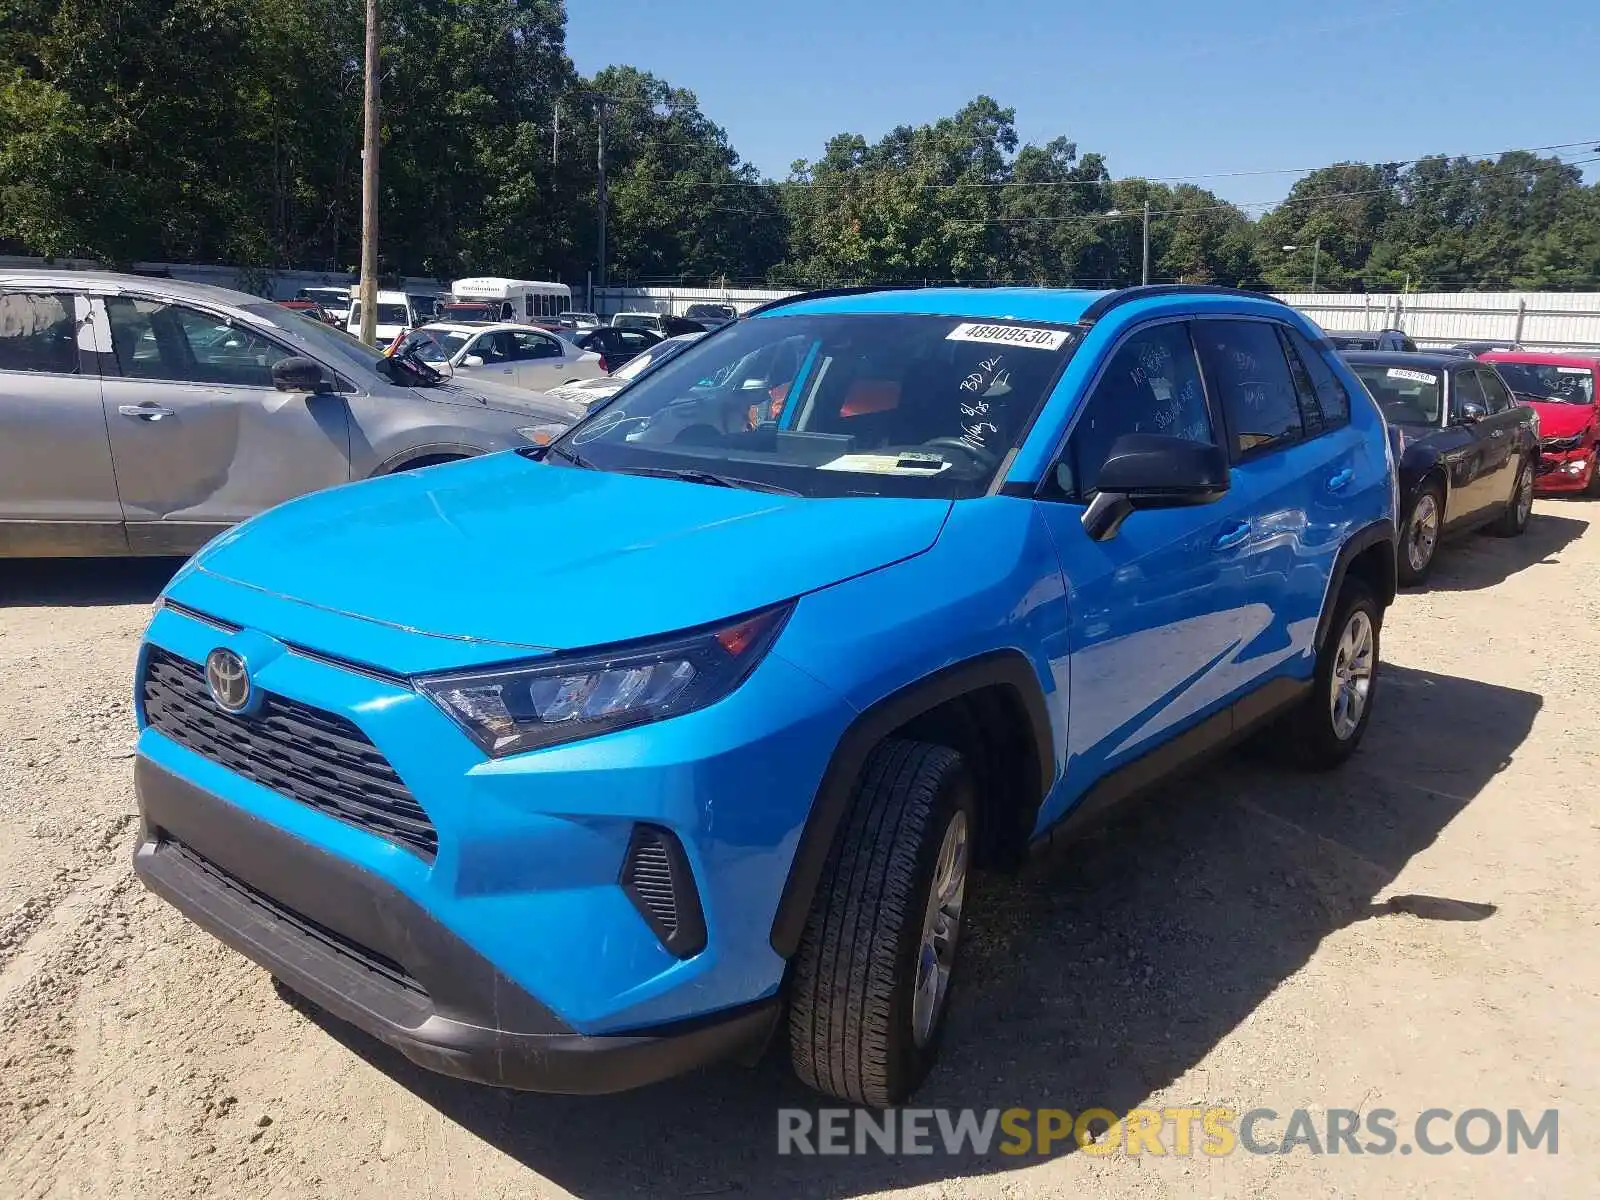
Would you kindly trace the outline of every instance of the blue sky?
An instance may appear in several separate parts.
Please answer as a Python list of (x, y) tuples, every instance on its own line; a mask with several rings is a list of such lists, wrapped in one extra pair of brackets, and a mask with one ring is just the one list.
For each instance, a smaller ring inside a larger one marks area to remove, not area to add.
[(920, 124), (951, 113), (981, 92), (1014, 109), (1021, 138), (1039, 143), (1060, 133), (1107, 157), (1113, 175), (1192, 178), (1238, 204), (1281, 200), (1296, 176), (1272, 173), (1199, 180), (1204, 175), (1313, 167), (1345, 159), (1395, 162), (1431, 153), (1472, 154), (1600, 138), (1600, 0), (1355, 0), (1333, 5), (1291, 0), (1053, 0), (679, 0), (674, 4), (568, 0), (568, 50), (579, 70), (589, 74), (610, 63), (632, 64), (696, 92), (707, 115), (727, 129), (735, 149), (769, 175), (782, 178), (794, 158), (818, 156), (827, 137), (845, 130), (875, 138), (898, 124)]

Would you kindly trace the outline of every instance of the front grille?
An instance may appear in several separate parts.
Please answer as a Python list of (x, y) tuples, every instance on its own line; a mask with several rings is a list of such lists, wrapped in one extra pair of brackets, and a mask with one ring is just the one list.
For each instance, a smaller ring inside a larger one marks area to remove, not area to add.
[(168, 837), (161, 852), (176, 854), (187, 864), (203, 874), (216, 886), (230, 893), (238, 900), (263, 911), (277, 922), (288, 926), (300, 935), (335, 953), (348, 962), (378, 976), (380, 980), (425, 999), (428, 994), (421, 984), (400, 964), (376, 951), (364, 946), (289, 908), (234, 876), (188, 846)]
[(266, 692), (258, 712), (244, 717), (225, 713), (212, 702), (201, 666), (154, 646), (149, 646), (140, 692), (146, 719), (153, 728), (192, 751), (282, 795), (410, 849), (431, 860), (437, 852), (437, 830), (382, 753), (346, 718)]
[(1563, 452), (1577, 449), (1582, 443), (1584, 435), (1581, 434), (1569, 437), (1552, 437), (1543, 439), (1541, 443), (1541, 449), (1546, 452)]

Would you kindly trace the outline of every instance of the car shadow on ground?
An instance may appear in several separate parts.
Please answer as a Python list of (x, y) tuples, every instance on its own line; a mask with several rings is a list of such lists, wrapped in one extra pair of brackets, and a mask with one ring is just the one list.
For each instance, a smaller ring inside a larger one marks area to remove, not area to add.
[(1502, 538), (1480, 532), (1452, 539), (1439, 547), (1437, 563), (1425, 586), (1428, 591), (1472, 591), (1496, 586), (1511, 576), (1529, 568), (1556, 564), (1562, 551), (1581, 536), (1593, 521), (1600, 520), (1600, 505), (1590, 509), (1573, 509), (1573, 517), (1552, 512), (1553, 502), (1541, 498), (1524, 533), (1520, 537)]
[(186, 559), (176, 558), (28, 559), (0, 561), (0, 608), (116, 605), (152, 602)]
[[(1317, 777), (1288, 773), (1245, 755), (1232, 756), (1133, 805), (1119, 819), (1016, 879), (984, 879), (974, 899), (970, 934), (940, 1064), (916, 1099), (917, 1106), (1108, 1108), (1122, 1113), (1185, 1074), (1314, 953), (1325, 936), (1368, 919), (1492, 920), (1496, 897), (1385, 896), (1397, 873), (1509, 764), (1542, 706), (1538, 695), (1428, 672), (1385, 666), (1372, 725), (1361, 751), (1341, 772)], [(1002, 1155), (807, 1157), (777, 1155), (777, 1108), (828, 1105), (789, 1077), (779, 1045), (754, 1071), (726, 1065), (625, 1095), (560, 1097), (498, 1092), (429, 1074), (358, 1031), (314, 1012), (323, 1028), (473, 1134), (580, 1197), (753, 1195), (845, 1198), (883, 1189), (1001, 1173), (1031, 1161)]]

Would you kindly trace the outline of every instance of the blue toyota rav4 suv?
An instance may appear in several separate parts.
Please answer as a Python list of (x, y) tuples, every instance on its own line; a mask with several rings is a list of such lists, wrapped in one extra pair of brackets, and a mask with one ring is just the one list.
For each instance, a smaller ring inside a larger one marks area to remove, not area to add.
[(488, 1084), (571, 1093), (622, 1090), (786, 1038), (798, 1075), (826, 1093), (875, 1105), (900, 1103), (929, 1070), (940, 1038), (972, 868), (1005, 868), (1129, 794), (1264, 726), (1299, 765), (1328, 769), (1354, 751), (1373, 709), (1382, 617), (1395, 592), (1394, 476), (1382, 414), (1311, 323), (1270, 297), (1178, 285), (1118, 291), (843, 289), (782, 300), (717, 330), (542, 446), (335, 489), (289, 502), (216, 539), (177, 574), (159, 602), (137, 663), (139, 838), (134, 865), (146, 884), (302, 997), (390, 1043), (422, 1066)]

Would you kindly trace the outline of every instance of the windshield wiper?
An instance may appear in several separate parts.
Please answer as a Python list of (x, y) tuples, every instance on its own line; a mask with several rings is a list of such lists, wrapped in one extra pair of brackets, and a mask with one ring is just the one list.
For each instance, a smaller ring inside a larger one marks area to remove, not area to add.
[(774, 484), (690, 468), (644, 467), (618, 468), (620, 473), (678, 479), (683, 481), (733, 489), (748, 490), (794, 496), (801, 495), (797, 491)]
[(564, 446), (556, 445), (546, 447), (546, 456), (551, 455), (559, 456), (573, 465), (582, 469), (593, 470), (599, 469), (591, 462), (576, 452)]

